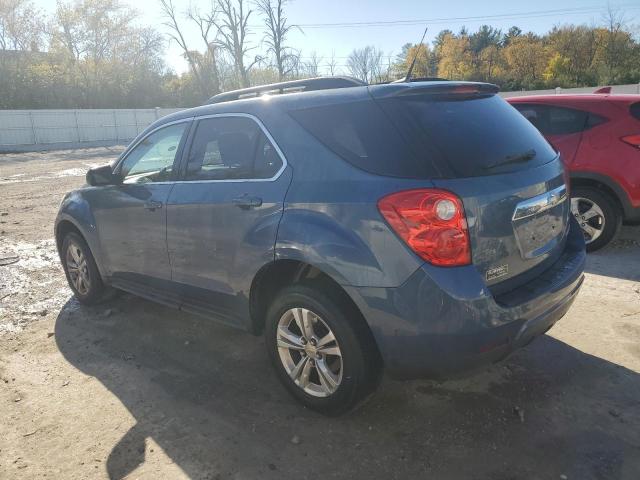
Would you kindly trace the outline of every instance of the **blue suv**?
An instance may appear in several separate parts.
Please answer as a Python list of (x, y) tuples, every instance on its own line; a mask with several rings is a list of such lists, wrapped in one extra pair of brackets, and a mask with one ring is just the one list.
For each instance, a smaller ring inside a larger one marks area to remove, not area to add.
[(366, 86), (345, 77), (281, 83), (213, 96), (209, 104), (163, 117), (140, 134), (113, 164), (88, 171), (86, 186), (64, 196), (55, 225), (57, 245), (70, 287), (81, 304), (103, 302), (116, 288), (264, 336), (267, 349), (282, 384), (304, 405), (327, 414), (339, 414), (352, 408), (376, 388), (382, 371), (401, 378), (445, 377), (499, 360), (547, 330), (568, 311), (583, 281), (585, 250), (583, 235), (570, 213), (567, 178), (559, 156), (532, 125), (498, 95), (495, 85), (468, 82), (416, 81)]

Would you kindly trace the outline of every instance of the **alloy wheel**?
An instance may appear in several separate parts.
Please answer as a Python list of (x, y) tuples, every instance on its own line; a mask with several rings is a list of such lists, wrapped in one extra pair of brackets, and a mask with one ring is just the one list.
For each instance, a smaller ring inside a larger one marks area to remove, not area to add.
[(66, 264), (70, 280), (77, 292), (81, 295), (87, 295), (91, 287), (87, 262), (85, 257), (80, 247), (74, 242), (69, 242), (66, 254)]
[(605, 227), (605, 217), (602, 209), (594, 202), (588, 198), (578, 197), (571, 198), (571, 212), (578, 222), (583, 232), (587, 244), (591, 243), (601, 236)]
[(310, 310), (303, 308), (291, 308), (284, 313), (278, 322), (277, 333), (277, 345), (280, 360), (285, 370), (296, 385), (310, 395), (317, 397), (327, 397), (334, 393), (340, 385), (342, 379), (343, 369), (342, 353), (333, 332), (322, 318)]

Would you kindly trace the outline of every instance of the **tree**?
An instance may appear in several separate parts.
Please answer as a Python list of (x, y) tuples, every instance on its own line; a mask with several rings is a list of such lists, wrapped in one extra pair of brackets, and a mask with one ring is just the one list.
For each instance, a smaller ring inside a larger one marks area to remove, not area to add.
[(637, 56), (634, 52), (638, 53), (638, 47), (629, 31), (622, 13), (608, 6), (607, 11), (603, 17), (604, 28), (596, 29), (596, 54), (594, 60), (594, 65), (600, 72), (602, 83), (619, 83), (632, 80), (634, 69), (636, 73), (640, 67)]
[(407, 50), (403, 55), (404, 59), (401, 64), (396, 64), (394, 68), (394, 73), (397, 78), (403, 78), (407, 73), (415, 57), (415, 62), (411, 77), (417, 78), (433, 76), (433, 74), (430, 69), (430, 53), (428, 45), (424, 44), (414, 45), (410, 44), (406, 44), (402, 47)]
[(305, 64), (306, 75), (312, 78), (319, 76), (319, 68), (323, 58), (318, 56), (316, 51), (313, 51), (310, 55), (308, 59)]
[(258, 10), (263, 15), (266, 31), (264, 41), (268, 48), (267, 53), (272, 54), (275, 60), (275, 65), (278, 72), (278, 80), (282, 81), (286, 76), (290, 74), (294, 67), (298, 62), (291, 57), (296, 53), (292, 50), (287, 48), (285, 44), (287, 36), (291, 29), (300, 27), (287, 24), (287, 19), (284, 13), (284, 6), (288, 0), (257, 0), (256, 3)]
[(205, 74), (200, 76), (203, 84), (208, 90), (207, 95), (214, 95), (220, 92), (220, 81), (217, 62), (218, 61), (217, 48), (215, 41), (217, 34), (217, 30), (215, 27), (215, 21), (218, 13), (215, 3), (212, 2), (209, 10), (203, 13), (196, 7), (191, 6), (187, 12), (188, 18), (198, 26), (201, 38), (205, 46), (206, 55), (203, 56), (203, 61), (200, 67)]
[(382, 52), (373, 46), (367, 46), (361, 49), (354, 49), (349, 55), (347, 59), (347, 67), (351, 75), (356, 78), (361, 80), (366, 83), (372, 83), (377, 80), (378, 80), (381, 74), (381, 66)]
[(332, 50), (332, 53), (330, 58), (327, 62), (327, 68), (329, 69), (329, 73), (332, 77), (336, 74), (337, 68), (337, 61), (335, 55), (335, 50)]
[(536, 35), (529, 33), (529, 34), (516, 37), (511, 40), (508, 46), (504, 48), (504, 52), (505, 68), (507, 72), (507, 77), (511, 81), (514, 88), (520, 88), (533, 89), (542, 86), (543, 75), (547, 63), (548, 55), (543, 43)]
[(245, 11), (245, 7), (244, 0), (218, 0), (218, 7), (220, 11), (220, 19), (215, 21), (219, 34), (218, 40), (215, 42), (228, 53), (233, 59), (238, 77), (243, 87), (248, 87), (250, 83), (248, 73), (253, 66), (262, 59), (257, 55), (249, 65), (245, 65), (245, 57), (248, 51), (255, 47), (248, 47), (247, 38), (250, 34), (248, 23), (252, 10)]
[(439, 55), (440, 59), (438, 67), (438, 76), (453, 80), (457, 80), (469, 78), (473, 71), (472, 60), (472, 53), (470, 49), (470, 43), (468, 35), (458, 36), (448, 33), (442, 38), (439, 50)]
[(522, 35), (522, 31), (520, 28), (516, 26), (512, 26), (504, 36), (502, 40), (502, 46), (507, 47), (510, 42), (513, 39)]
[(0, 50), (27, 51), (40, 51), (44, 42), (44, 20), (41, 12), (37, 10), (32, 3), (24, 0), (0, 0)]
[(569, 61), (564, 62), (565, 68), (555, 77), (550, 77), (547, 79), (561, 82), (563, 86), (575, 86), (595, 83), (597, 77), (593, 68), (592, 68), (597, 49), (595, 29), (584, 26), (567, 25), (560, 27), (554, 27), (548, 35), (547, 44), (550, 51), (559, 54)]
[(183, 56), (187, 62), (194, 78), (203, 97), (209, 93), (206, 83), (200, 71), (200, 67), (197, 60), (197, 53), (189, 48), (179, 23), (178, 15), (172, 0), (159, 0), (162, 15), (165, 20), (163, 24), (169, 29), (169, 37), (176, 42), (183, 52)]

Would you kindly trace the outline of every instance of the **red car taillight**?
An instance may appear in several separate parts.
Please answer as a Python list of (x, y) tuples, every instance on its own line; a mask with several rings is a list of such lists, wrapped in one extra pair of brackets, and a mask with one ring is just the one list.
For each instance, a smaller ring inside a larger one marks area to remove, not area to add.
[(637, 148), (640, 148), (640, 134), (636, 134), (638, 135), (632, 135), (626, 136), (621, 138), (622, 141), (628, 144)]
[(398, 192), (386, 196), (379, 200), (378, 209), (392, 228), (406, 243), (420, 257), (434, 265), (441, 266), (458, 266), (471, 264), (471, 251), (466, 218), (461, 200), (451, 192), (435, 189), (416, 189)]

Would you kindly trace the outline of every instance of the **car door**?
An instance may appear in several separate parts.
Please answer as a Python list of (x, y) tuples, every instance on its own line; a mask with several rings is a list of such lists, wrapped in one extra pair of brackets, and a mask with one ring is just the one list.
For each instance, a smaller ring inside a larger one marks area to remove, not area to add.
[(571, 108), (539, 104), (524, 104), (519, 103), (512, 105), (517, 109), (540, 131), (554, 148), (559, 151), (566, 166), (572, 164), (581, 142), (583, 132), (587, 126), (589, 116), (587, 112)]
[(105, 255), (107, 269), (114, 283), (131, 282), (149, 287), (163, 287), (170, 281), (171, 271), (168, 257), (166, 239), (166, 201), (174, 184), (175, 166), (177, 166), (190, 122), (187, 120), (161, 127), (140, 140), (114, 167), (114, 172), (123, 178), (120, 184), (101, 188), (96, 191), (92, 200), (92, 207), (96, 221), (101, 247)]
[(172, 281), (178, 284), (184, 300), (183, 308), (201, 313), (212, 312), (223, 321), (242, 326), (248, 318), (250, 284), (257, 271), (264, 265), (273, 260), (277, 229), (283, 210), (283, 201), (292, 176), (282, 153), (258, 119), (245, 114), (228, 114), (200, 118), (193, 127), (192, 139), (184, 161), (183, 176), (170, 193), (167, 211), (167, 241), (172, 270)]

